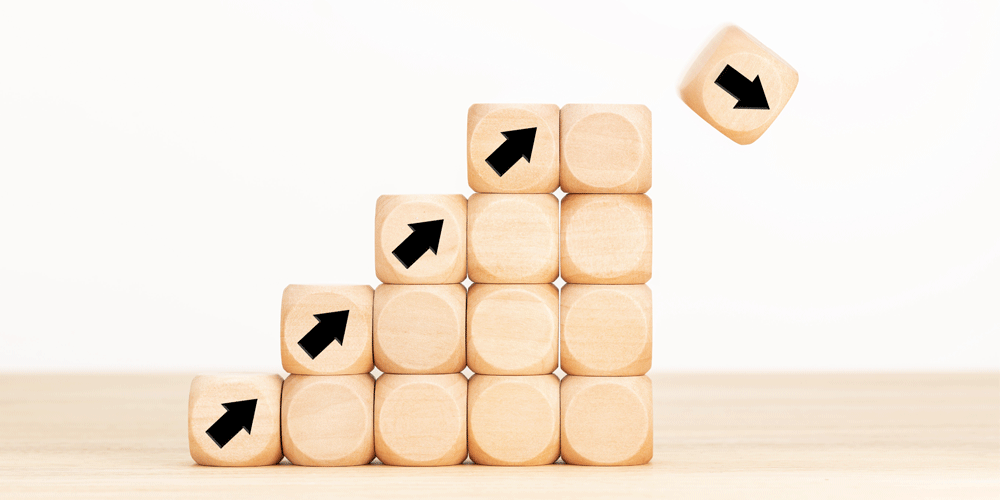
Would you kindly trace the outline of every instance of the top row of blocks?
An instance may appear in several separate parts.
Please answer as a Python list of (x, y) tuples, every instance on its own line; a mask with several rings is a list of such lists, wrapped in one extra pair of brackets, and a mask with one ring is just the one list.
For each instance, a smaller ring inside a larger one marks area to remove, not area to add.
[(478, 193), (550, 193), (560, 188), (567, 193), (590, 193), (635, 194), (648, 192), (652, 179), (652, 131), (650, 110), (642, 105), (600, 104), (568, 104), (561, 109), (553, 104), (474, 104), (469, 108), (467, 144), (469, 186)]

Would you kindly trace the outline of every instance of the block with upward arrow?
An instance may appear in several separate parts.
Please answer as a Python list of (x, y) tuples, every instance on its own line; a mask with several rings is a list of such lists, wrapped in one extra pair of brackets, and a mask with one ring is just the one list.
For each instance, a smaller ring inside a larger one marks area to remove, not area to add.
[(189, 448), (192, 457), (198, 464), (221, 466), (256, 466), (277, 464), (282, 458), (280, 431), (280, 413), (282, 378), (275, 374), (221, 374), (196, 376), (192, 381), (189, 394), (188, 425)]
[(466, 221), (467, 199), (461, 195), (383, 195), (377, 200), (375, 223), (375, 265), (377, 278), (384, 283), (403, 284), (441, 284), (462, 282), (466, 276)]
[(287, 372), (297, 374), (324, 375), (357, 374), (370, 372), (373, 367), (372, 325), (373, 289), (367, 285), (289, 285), (283, 293), (281, 319), (281, 354), (283, 367)]
[(553, 104), (474, 104), (469, 108), (468, 117), (467, 149), (468, 179), (470, 187), (476, 192), (495, 193), (551, 193), (558, 187), (559, 181), (559, 108)]

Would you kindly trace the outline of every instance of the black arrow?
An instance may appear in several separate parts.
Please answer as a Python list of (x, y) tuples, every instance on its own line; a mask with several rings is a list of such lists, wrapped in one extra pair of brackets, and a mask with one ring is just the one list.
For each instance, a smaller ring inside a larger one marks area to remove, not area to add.
[(408, 269), (429, 249), (435, 254), (437, 253), (443, 226), (444, 219), (408, 224), (412, 231), (412, 233), (392, 251), (393, 255)]
[(221, 404), (227, 409), (226, 413), (215, 422), (206, 432), (209, 436), (221, 449), (240, 432), (241, 429), (246, 429), (247, 433), (250, 434), (257, 403), (257, 399), (246, 400), (226, 403)]
[(485, 160), (498, 175), (502, 177), (522, 157), (530, 163), (531, 155), (537, 127), (501, 132), (506, 139), (504, 143), (502, 144)]
[(755, 109), (768, 110), (769, 108), (767, 101), (759, 75), (755, 78), (752, 82), (738, 71), (727, 64), (714, 83), (738, 100), (733, 109)]
[(349, 310), (343, 310), (334, 312), (313, 315), (318, 322), (303, 338), (298, 341), (298, 344), (313, 360), (328, 347), (335, 340), (341, 345), (343, 345)]

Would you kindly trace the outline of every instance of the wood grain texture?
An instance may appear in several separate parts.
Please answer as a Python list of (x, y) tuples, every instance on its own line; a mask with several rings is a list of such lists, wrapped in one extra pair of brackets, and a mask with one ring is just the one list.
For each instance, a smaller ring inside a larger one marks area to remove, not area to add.
[[(466, 277), (466, 252), (467, 200), (463, 195), (384, 195), (379, 197), (376, 204), (375, 233), (375, 268), (377, 278), (384, 283), (407, 284), (432, 284), (461, 283)], [(407, 269), (392, 253), (413, 232), (409, 224), (443, 219), (437, 253), (428, 250)]]
[[(282, 458), (280, 435), (280, 409), (282, 377), (275, 374), (235, 374), (202, 375), (195, 377), (190, 384), (188, 408), (188, 436), (190, 456), (199, 464), (218, 466), (260, 466), (277, 464)], [(229, 441), (221, 447), (205, 432), (228, 412), (223, 403), (237, 402), (256, 398), (256, 403), (250, 433), (243, 428)]]
[(567, 104), (560, 110), (560, 188), (567, 193), (644, 193), (650, 189), (652, 180), (652, 121), (650, 109), (643, 105), (601, 104)]
[(559, 359), (559, 290), (551, 284), (474, 284), (469, 288), (467, 314), (467, 360), (469, 368), (476, 373), (492, 375), (538, 375), (552, 373), (557, 368)]
[[(559, 107), (553, 104), (474, 104), (469, 108), (468, 117), (467, 149), (468, 179), (470, 187), (476, 192), (489, 193), (551, 193), (559, 186)], [(484, 160), (506, 141), (502, 132), (536, 127), (535, 137), (529, 161), (522, 158), (501, 176)]]
[[(294, 374), (325, 375), (357, 374), (370, 372), (373, 368), (372, 339), (372, 325), (373, 289), (367, 285), (290, 285), (283, 291), (281, 317), (281, 359), (284, 370)], [(349, 311), (342, 344), (335, 341), (313, 359), (297, 343), (319, 323), (314, 316), (344, 310)]]
[(467, 457), (467, 380), (464, 375), (457, 373), (440, 375), (406, 375), (382, 374), (377, 380), (375, 394), (375, 445), (376, 455), (382, 463), (389, 465), (424, 466), (460, 465)]
[(492, 467), (473, 465), (433, 468), (390, 467), (379, 465), (342, 468), (295, 467), (287, 464), (253, 468), (204, 467), (195, 465), (188, 453), (186, 415), (191, 375), (0, 374), (0, 498), (56, 499), (77, 497), (180, 498), (331, 498), (368, 498), (489, 499), (618, 498), (734, 499), (747, 497), (797, 500), (802, 498), (911, 500), (938, 499), (997, 499), (1000, 493), (1000, 373), (952, 374), (651, 374), (654, 389), (655, 453), (649, 465), (629, 467), (582, 467), (560, 464), (536, 467)]
[(645, 194), (621, 195), (569, 194), (562, 199), (561, 214), (561, 270), (563, 279), (568, 283), (607, 284), (640, 284), (649, 281), (652, 275), (652, 201)]
[(469, 279), (478, 283), (552, 283), (559, 275), (559, 200), (552, 194), (484, 194), (478, 193), (471, 196), (468, 203), (468, 269)]
[(570, 375), (599, 376), (636, 376), (645, 374), (651, 368), (652, 352), (652, 292), (647, 285), (596, 285), (566, 284), (561, 291), (560, 351), (561, 369)]
[(559, 407), (559, 380), (555, 375), (519, 376), (493, 376), (476, 374), (470, 377), (468, 391), (468, 434), (469, 456), (475, 463), (485, 465), (544, 465), (554, 463), (560, 456)]
[[(681, 83), (680, 92), (683, 101), (708, 123), (738, 144), (749, 144), (757, 140), (770, 126), (786, 105), (798, 83), (798, 73), (779, 56), (739, 27), (727, 26), (718, 33), (701, 52)], [(714, 82), (728, 64), (749, 80), (759, 77), (769, 109), (734, 109), (737, 99)]]
[(461, 372), (466, 366), (466, 288), (460, 284), (438, 285), (390, 285), (382, 284), (375, 290), (374, 347), (375, 364), (382, 372), (404, 374), (440, 374)]
[(568, 375), (561, 381), (561, 446), (563, 459), (567, 464), (582, 465), (638, 465), (648, 463), (653, 455), (653, 409), (651, 380), (647, 376), (629, 377), (585, 377)]
[(307, 376), (292, 374), (283, 383), (281, 406), (281, 428), (282, 448), (285, 456), (292, 464), (315, 466), (344, 466), (369, 464), (375, 457), (373, 424), (375, 378), (370, 374), (322, 376)]

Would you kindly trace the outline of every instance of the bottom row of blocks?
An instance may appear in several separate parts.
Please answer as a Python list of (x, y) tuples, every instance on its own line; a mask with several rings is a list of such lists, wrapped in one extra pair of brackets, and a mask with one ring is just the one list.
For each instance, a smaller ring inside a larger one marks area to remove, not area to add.
[(560, 382), (556, 375), (520, 376), (475, 375), (469, 380), (458, 373), (437, 375), (381, 375), (377, 381), (369, 374), (333, 376), (290, 375), (286, 381), (277, 375), (216, 375), (196, 377), (192, 383), (189, 404), (189, 441), (192, 458), (202, 465), (235, 466), (274, 465), (286, 456), (295, 465), (328, 466), (365, 465), (377, 457), (383, 464), (411, 466), (457, 465), (469, 457), (479, 465), (541, 465), (554, 463), (561, 455), (565, 463), (580, 465), (634, 465), (647, 463), (652, 458), (652, 389), (649, 377), (597, 377), (567, 376)]

